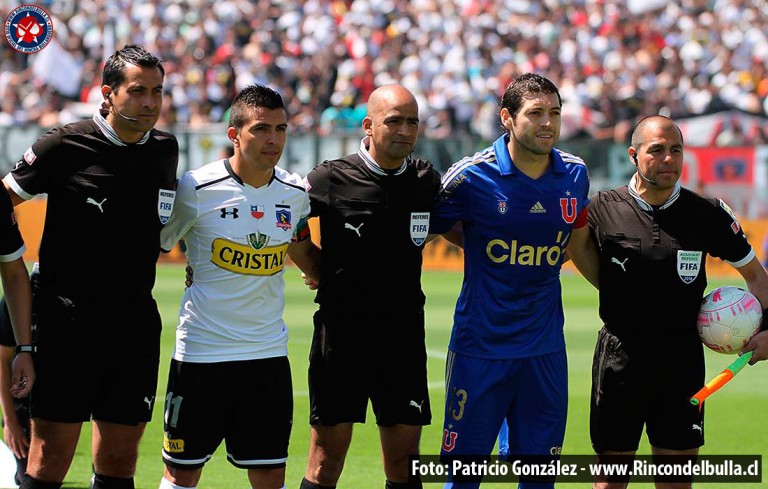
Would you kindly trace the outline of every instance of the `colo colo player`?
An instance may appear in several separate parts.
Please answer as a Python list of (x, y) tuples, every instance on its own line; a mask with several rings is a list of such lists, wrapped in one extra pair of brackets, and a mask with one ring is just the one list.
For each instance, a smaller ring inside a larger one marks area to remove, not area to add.
[(163, 249), (171, 249), (179, 239), (184, 238), (188, 263), (194, 273), (194, 284), (185, 290), (179, 313), (175, 350), (171, 361), (165, 407), (163, 458), (166, 466), (160, 489), (196, 488), (205, 464), (225, 439), (228, 459), (235, 467), (246, 469), (253, 489), (275, 489), (283, 487), (293, 415), (292, 381), (287, 352), (288, 331), (282, 317), (284, 308), (284, 264), (288, 255), (310, 278), (314, 278), (320, 251), (312, 245), (306, 220), (310, 203), (301, 177), (277, 167), (287, 138), (287, 116), (282, 97), (269, 87), (254, 84), (243, 89), (234, 99), (227, 132), (235, 154), (186, 173), (180, 180), (174, 213), (161, 235)]

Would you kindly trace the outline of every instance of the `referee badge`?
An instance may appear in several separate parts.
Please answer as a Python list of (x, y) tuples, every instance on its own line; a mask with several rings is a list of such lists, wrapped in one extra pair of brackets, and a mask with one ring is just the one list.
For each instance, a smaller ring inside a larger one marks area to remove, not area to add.
[(172, 213), (175, 196), (176, 192), (172, 190), (159, 189), (158, 208), (158, 212), (161, 223), (164, 225), (168, 222)]
[(693, 251), (677, 250), (677, 267), (678, 275), (684, 283), (689, 284), (693, 282), (697, 277), (702, 265), (702, 257), (703, 253), (700, 251)]
[(412, 212), (410, 222), (410, 234), (412, 241), (416, 246), (420, 246), (424, 244), (428, 235), (430, 214), (429, 212)]

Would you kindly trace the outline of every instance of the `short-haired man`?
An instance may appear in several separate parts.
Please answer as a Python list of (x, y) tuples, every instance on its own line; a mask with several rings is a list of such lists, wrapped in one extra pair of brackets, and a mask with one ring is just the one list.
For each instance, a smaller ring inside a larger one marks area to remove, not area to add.
[(320, 164), (306, 176), (313, 214), (320, 218), (322, 253), (321, 279), (316, 300), (320, 307), (314, 318), (315, 329), (310, 355), (309, 375), (311, 440), (307, 470), (300, 489), (325, 489), (335, 487), (341, 474), (355, 423), (364, 423), (370, 398), (379, 428), (387, 489), (422, 487), (419, 480), (409, 480), (408, 457), (418, 455), (421, 427), (431, 422), (431, 414), (427, 378), (423, 305), (425, 300), (420, 283), (423, 247), (428, 235), (430, 215), (439, 186), (439, 175), (429, 162), (412, 156), (419, 130), (418, 106), (414, 95), (401, 85), (386, 85), (376, 89), (370, 96), (362, 125), (365, 135), (357, 153)]
[(166, 466), (160, 489), (196, 488), (204, 467), (223, 440), (227, 443), (227, 459), (236, 467), (245, 469), (253, 489), (276, 489), (284, 487), (286, 462), (293, 417), (293, 397), (290, 367), (287, 355), (288, 331), (282, 317), (284, 308), (284, 266), (288, 256), (311, 278), (315, 277), (319, 252), (310, 239), (307, 217), (311, 205), (301, 177), (276, 166), (286, 143), (288, 126), (286, 110), (281, 95), (266, 86), (252, 85), (239, 92), (233, 101), (227, 133), (235, 153), (187, 173), (180, 179), (174, 213), (161, 234), (162, 249), (170, 250), (180, 238), (185, 240), (187, 260), (195, 281), (185, 291), (179, 312), (175, 349), (171, 362), (165, 404), (163, 459)]
[(109, 57), (103, 71), (101, 91), (105, 99), (106, 117), (97, 112), (93, 118), (52, 129), (34, 142), (3, 181), (15, 206), (40, 194), (47, 194), (47, 211), (40, 249), (40, 284), (35, 364), (37, 378), (31, 400), (32, 432), (27, 473), (20, 486), (25, 489), (60, 488), (73, 458), (83, 423), (93, 419), (93, 488), (132, 488), (140, 438), (151, 416), (157, 385), (161, 323), (157, 305), (152, 296), (162, 227), (172, 212), (179, 147), (174, 135), (154, 129), (162, 106), (164, 70), (159, 59), (139, 46), (126, 46)]

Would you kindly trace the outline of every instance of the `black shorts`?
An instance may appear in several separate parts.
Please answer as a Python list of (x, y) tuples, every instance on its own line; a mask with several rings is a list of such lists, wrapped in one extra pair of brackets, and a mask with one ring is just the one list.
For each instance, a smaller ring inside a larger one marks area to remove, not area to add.
[(255, 360), (212, 363), (194, 363), (171, 360), (164, 414), (163, 460), (167, 466), (184, 469), (199, 469), (210, 459), (222, 441), (226, 442), (228, 461), (236, 467), (253, 469), (285, 467), (293, 415), (293, 398), (290, 366), (287, 356)]
[(666, 351), (651, 341), (621, 340), (603, 328), (599, 333), (594, 355), (590, 418), (590, 431), (593, 448), (597, 454), (607, 451), (637, 451), (645, 424), (650, 445), (657, 448), (676, 450), (687, 450), (697, 448), (704, 444), (704, 411), (690, 404), (690, 399), (704, 384), (704, 360), (700, 340), (693, 344), (689, 338), (665, 341), (676, 342), (676, 348), (671, 348)]
[(134, 425), (150, 421), (157, 387), (160, 346), (161, 320), (155, 301), (150, 298), (134, 304), (124, 304), (120, 307), (93, 307), (77, 304), (69, 300), (56, 297), (41, 299), (38, 320), (35, 361), (36, 379), (31, 396), (31, 417), (56, 422), (86, 422), (91, 419), (127, 425)]
[(427, 379), (427, 360), (424, 339), (424, 310), (397, 317), (389, 317), (343, 313), (320, 310), (314, 315), (314, 331), (309, 363), (310, 424), (329, 426), (347, 422), (365, 422), (368, 402), (370, 398), (378, 426), (401, 424), (417, 426), (426, 425), (432, 422)]

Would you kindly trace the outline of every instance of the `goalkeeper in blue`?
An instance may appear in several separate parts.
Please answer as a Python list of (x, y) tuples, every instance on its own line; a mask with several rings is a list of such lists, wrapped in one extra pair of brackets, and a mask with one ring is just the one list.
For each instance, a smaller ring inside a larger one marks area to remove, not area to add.
[[(509, 425), (509, 455), (559, 455), (564, 439), (567, 410), (567, 363), (563, 330), (564, 318), (561, 296), (560, 272), (566, 250), (571, 256), (586, 252), (589, 240), (586, 210), (590, 180), (584, 160), (554, 148), (560, 134), (562, 101), (556, 86), (549, 80), (537, 74), (523, 74), (511, 82), (502, 95), (500, 117), (505, 133), (489, 147), (454, 164), (443, 176), (440, 201), (432, 217), (431, 232), (441, 234), (461, 226), (465, 256), (464, 279), (456, 307), (446, 366), (446, 403), (441, 454), (445, 456), (489, 456), (504, 419)], [(521, 481), (520, 487), (554, 487), (554, 480)], [(445, 487), (478, 488), (479, 481), (449, 481)]]

